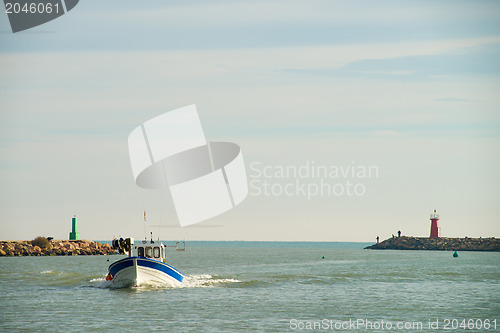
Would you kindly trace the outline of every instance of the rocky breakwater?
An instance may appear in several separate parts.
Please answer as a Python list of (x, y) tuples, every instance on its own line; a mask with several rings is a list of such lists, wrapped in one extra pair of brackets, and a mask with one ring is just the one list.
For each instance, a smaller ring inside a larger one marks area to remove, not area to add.
[(443, 237), (437, 238), (411, 237), (401, 236), (387, 239), (380, 243), (365, 247), (365, 249), (396, 250), (433, 250), (466, 251), (500, 251), (500, 240), (493, 237), (489, 238), (447, 238)]
[(38, 237), (31, 241), (0, 241), (0, 256), (58, 256), (81, 255), (108, 255), (115, 254), (115, 252), (109, 244), (104, 244), (88, 240), (56, 240), (48, 241), (46, 238)]

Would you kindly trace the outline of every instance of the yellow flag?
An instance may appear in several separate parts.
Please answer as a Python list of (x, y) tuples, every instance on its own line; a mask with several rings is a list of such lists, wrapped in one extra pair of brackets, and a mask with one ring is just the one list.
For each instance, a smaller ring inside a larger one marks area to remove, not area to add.
[(146, 223), (146, 211), (144, 211), (144, 220)]

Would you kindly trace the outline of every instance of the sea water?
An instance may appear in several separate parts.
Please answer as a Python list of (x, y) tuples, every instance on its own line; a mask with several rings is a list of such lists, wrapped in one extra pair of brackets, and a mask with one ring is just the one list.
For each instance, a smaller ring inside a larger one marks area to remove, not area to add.
[(130, 332), (134, 331), (185, 332), (294, 332), (305, 331), (428, 332), (444, 331), (459, 332), (500, 331), (500, 253), (476, 252), (460, 252), (458, 258), (452, 258), (452, 252), (432, 251), (385, 251), (363, 250), (365, 243), (265, 242), (188, 242), (186, 252), (179, 252), (169, 248), (167, 262), (187, 275), (182, 287), (158, 285), (113, 290), (105, 278), (109, 264), (124, 256), (15, 257), (0, 257), (0, 330), (7, 332)]

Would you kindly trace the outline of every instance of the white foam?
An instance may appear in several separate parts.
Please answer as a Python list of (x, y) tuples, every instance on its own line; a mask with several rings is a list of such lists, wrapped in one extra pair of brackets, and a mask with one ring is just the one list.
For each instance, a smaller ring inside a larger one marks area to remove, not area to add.
[(236, 283), (241, 281), (235, 279), (227, 278), (215, 278), (208, 274), (202, 274), (198, 275), (190, 275), (185, 277), (182, 284), (179, 288), (197, 288), (210, 287), (214, 287), (221, 284), (228, 283)]
[(66, 273), (50, 270), (44, 270), (46, 271), (41, 271), (40, 274), (45, 274), (58, 275), (62, 275)]
[(107, 281), (104, 279), (103, 279), (99, 281), (95, 281), (97, 282), (96, 287), (99, 288), (108, 289), (112, 289), (116, 288), (113, 283), (112, 281)]
[(104, 278), (106, 277), (101, 277), (97, 278), (94, 278), (88, 281), (91, 283), (93, 287), (107, 289), (117, 288), (113, 285), (112, 281), (108, 281)]
[[(235, 283), (242, 282), (238, 280), (230, 278), (215, 278), (211, 275), (207, 274), (200, 274), (198, 275), (190, 275), (185, 277), (182, 283), (145, 283), (133, 288), (136, 288), (140, 290), (146, 289), (157, 288), (175, 289), (180, 288), (208, 288), (215, 287), (222, 284), (229, 283)], [(94, 278), (88, 281), (98, 288), (107, 288), (111, 289), (120, 288), (111, 281), (106, 281), (105, 278)]]
[(105, 281), (105, 278), (95, 278), (93, 279), (92, 279), (88, 282), (100, 282)]

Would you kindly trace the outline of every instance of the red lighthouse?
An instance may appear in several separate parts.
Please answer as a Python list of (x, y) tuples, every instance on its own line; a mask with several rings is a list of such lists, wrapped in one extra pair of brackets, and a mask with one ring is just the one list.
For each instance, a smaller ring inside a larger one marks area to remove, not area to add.
[(431, 215), (430, 213), (431, 226), (430, 233), (430, 238), (439, 238), (440, 236), (440, 229), (442, 229), (438, 226), (439, 214), (438, 214), (435, 209), (434, 211)]

